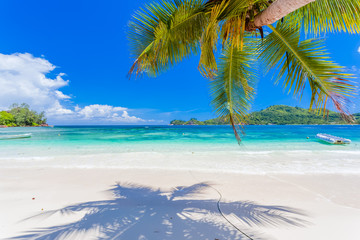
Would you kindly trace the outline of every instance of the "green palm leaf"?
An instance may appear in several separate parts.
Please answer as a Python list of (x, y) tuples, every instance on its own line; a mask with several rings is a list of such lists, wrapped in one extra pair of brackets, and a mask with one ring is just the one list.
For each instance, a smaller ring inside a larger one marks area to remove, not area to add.
[(303, 24), (305, 32), (309, 33), (313, 33), (317, 34), (325, 32), (332, 32), (336, 31), (341, 32), (360, 33), (360, 0), (318, 0), (301, 8), (294, 12), (289, 15), (290, 18), (295, 18)]
[(225, 6), (229, 4), (224, 1), (212, 7), (210, 12), (208, 12), (209, 17), (209, 21), (201, 38), (200, 44), (201, 46), (201, 52), (199, 66), (199, 70), (203, 76), (209, 78), (213, 78), (217, 69), (217, 65), (216, 61), (215, 56), (216, 47), (218, 39), (218, 35), (220, 28), (219, 21), (218, 19), (224, 9), (224, 5)]
[(351, 96), (355, 88), (348, 79), (352, 75), (344, 73), (344, 69), (333, 62), (325, 51), (322, 40), (315, 39), (311, 39), (300, 41), (300, 30), (295, 26), (289, 26), (287, 22), (274, 27), (270, 25), (268, 26), (274, 31), (265, 38), (260, 48), (261, 53), (260, 56), (266, 64), (268, 69), (273, 68), (280, 69), (276, 80), (284, 79), (284, 87), (296, 94), (301, 93), (307, 82), (310, 86), (312, 93), (310, 109), (315, 108), (319, 113), (326, 108), (328, 98), (332, 100), (336, 109), (345, 116), (349, 115), (346, 109), (346, 97)]
[(216, 77), (217, 65), (215, 55), (220, 34), (223, 44), (229, 40), (231, 45), (234, 45), (238, 48), (242, 48), (244, 35), (245, 35), (245, 27), (248, 21), (247, 18), (251, 13), (254, 15), (254, 11), (250, 11), (247, 9), (252, 8), (252, 4), (256, 4), (255, 8), (259, 10), (260, 6), (262, 6), (259, 2), (264, 2), (264, 0), (245, 1), (241, 0), (223, 1), (213, 1), (208, 1), (205, 5), (205, 10), (209, 19), (208, 24), (201, 39), (201, 54), (200, 58), (199, 69), (203, 76), (210, 78)]
[(145, 72), (150, 75), (156, 75), (160, 72), (179, 62), (185, 57), (193, 53), (196, 53), (199, 45), (199, 41), (207, 21), (201, 0), (162, 0), (162, 1), (145, 6), (145, 8), (137, 12), (133, 17), (129, 24), (129, 30), (128, 37), (130, 41), (130, 49), (132, 54), (136, 59), (129, 73), (133, 73), (140, 74)]
[(222, 117), (231, 123), (236, 137), (239, 143), (241, 141), (238, 124), (242, 124), (246, 122), (247, 116), (254, 96), (255, 78), (256, 77), (254, 63), (256, 57), (254, 45), (248, 39), (245, 43), (243, 50), (228, 44), (225, 48), (218, 64), (219, 68), (217, 77), (211, 81), (212, 104), (218, 116)]
[(257, 9), (259, 12), (269, 5), (269, 2), (266, 0), (254, 0), (250, 1), (238, 0), (210, 0), (205, 4), (205, 8), (209, 11), (210, 11), (215, 7), (222, 5), (222, 10), (217, 19), (218, 21), (222, 21), (232, 17), (241, 16), (244, 14), (242, 13), (249, 11), (249, 9)]

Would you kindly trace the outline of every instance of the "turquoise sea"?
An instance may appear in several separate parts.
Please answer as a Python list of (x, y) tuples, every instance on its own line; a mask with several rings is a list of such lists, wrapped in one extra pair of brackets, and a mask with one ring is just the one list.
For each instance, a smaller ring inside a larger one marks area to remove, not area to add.
[[(32, 133), (32, 139), (0, 140), (0, 167), (34, 167), (91, 168), (95, 167), (108, 168), (160, 168), (189, 170), (193, 169), (207, 171), (228, 171), (250, 173), (286, 172), (297, 173), (360, 173), (360, 126), (331, 126), (311, 125), (289, 126), (248, 126), (244, 129), (246, 133), (240, 146), (236, 142), (231, 127), (227, 126), (57, 126), (53, 128), (14, 128), (0, 129), (0, 134), (11, 134)], [(351, 139), (352, 143), (348, 145), (331, 145), (320, 142), (314, 137), (318, 133), (326, 133)]]

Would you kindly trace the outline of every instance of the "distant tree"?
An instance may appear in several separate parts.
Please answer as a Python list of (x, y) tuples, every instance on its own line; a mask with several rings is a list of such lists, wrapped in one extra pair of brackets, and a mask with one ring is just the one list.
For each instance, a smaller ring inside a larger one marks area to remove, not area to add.
[[(254, 112), (248, 115), (247, 124), (252, 125), (267, 125), (271, 124), (276, 125), (306, 124), (346, 124), (347, 122), (342, 119), (339, 113), (334, 112), (330, 110), (325, 118), (307, 110), (299, 107), (293, 107), (282, 105), (275, 105), (260, 111)], [(195, 117), (186, 122), (183, 121), (175, 120), (171, 123), (175, 125), (222, 125), (230, 124), (224, 119), (220, 117), (218, 118), (212, 119), (204, 121), (198, 121)], [(356, 120), (355, 124), (360, 124), (360, 113), (358, 113), (353, 115)], [(178, 121), (182, 124), (177, 124)]]
[(0, 125), (13, 126), (17, 125), (15, 123), (15, 122), (14, 118), (12, 114), (5, 111), (1, 111), (0, 114)]
[(195, 118), (191, 118), (187, 123), (186, 121), (186, 125), (204, 125), (204, 123), (200, 121)]
[(19, 104), (15, 104), (11, 105), (10, 115), (11, 113), (14, 117), (14, 121), (17, 126), (37, 126), (46, 123), (46, 118), (44, 117), (45, 113), (43, 112), (42, 111), (39, 115), (36, 111), (31, 110), (29, 105), (25, 103), (24, 103), (20, 105)]
[(174, 120), (170, 122), (170, 124), (177, 125), (185, 125), (186, 122), (182, 120)]

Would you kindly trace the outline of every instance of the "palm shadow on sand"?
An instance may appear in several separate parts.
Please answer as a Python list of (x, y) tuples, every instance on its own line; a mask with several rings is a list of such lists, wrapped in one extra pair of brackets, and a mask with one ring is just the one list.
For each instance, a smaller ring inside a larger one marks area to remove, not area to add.
[[(217, 207), (218, 200), (198, 200), (193, 198), (212, 186), (206, 183), (201, 183), (186, 187), (177, 187), (168, 192), (132, 184), (118, 184), (109, 190), (114, 195), (113, 200), (97, 201), (82, 203), (70, 206), (55, 211), (51, 211), (32, 217), (27, 220), (37, 217), (48, 217), (55, 213), (68, 214), (77, 213), (85, 211), (86, 213), (81, 219), (73, 223), (38, 229), (33, 230), (11, 239), (45, 240), (62, 239), (90, 239), (84, 236), (90, 232), (96, 232), (98, 239), (150, 240), (168, 240), (186, 239), (203, 240), (248, 239), (222, 218)], [(307, 217), (298, 210), (281, 206), (271, 206), (259, 205), (254, 202), (221, 202), (221, 209), (223, 213), (231, 218), (235, 224), (249, 235), (252, 239), (264, 239), (261, 233), (253, 231), (250, 227), (257, 226), (266, 226), (283, 227), (288, 226), (303, 227), (309, 223), (303, 219)]]

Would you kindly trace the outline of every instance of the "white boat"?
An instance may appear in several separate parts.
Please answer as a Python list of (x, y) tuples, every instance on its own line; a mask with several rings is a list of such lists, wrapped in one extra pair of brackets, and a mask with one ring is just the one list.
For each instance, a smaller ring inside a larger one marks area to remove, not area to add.
[(339, 137), (328, 134), (322, 133), (320, 133), (316, 135), (316, 138), (329, 143), (334, 144), (350, 144), (351, 142), (351, 140), (349, 139)]
[(25, 134), (15, 134), (17, 135), (1, 134), (0, 136), (0, 140), (16, 139), (29, 138), (31, 138), (32, 134), (31, 133), (27, 133)]

